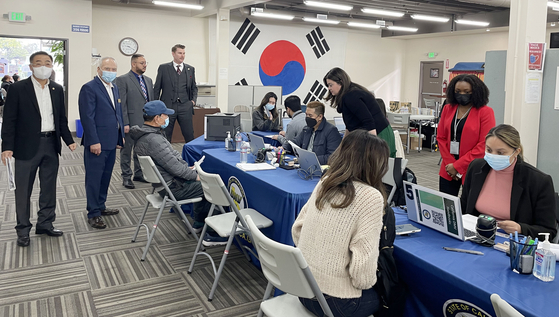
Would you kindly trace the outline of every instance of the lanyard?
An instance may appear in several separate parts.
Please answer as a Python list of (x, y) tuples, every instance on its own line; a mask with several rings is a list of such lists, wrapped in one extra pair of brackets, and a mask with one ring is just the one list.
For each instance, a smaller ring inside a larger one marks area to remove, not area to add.
[(457, 118), (457, 116), (459, 108), (457, 108), (457, 110), (455, 114), (454, 123), (455, 123), (454, 130), (454, 142), (456, 142), (456, 140), (457, 130), (458, 126), (463, 118), (467, 116), (470, 111), (472, 107), (471, 105), (470, 107), (464, 115), (456, 122)]

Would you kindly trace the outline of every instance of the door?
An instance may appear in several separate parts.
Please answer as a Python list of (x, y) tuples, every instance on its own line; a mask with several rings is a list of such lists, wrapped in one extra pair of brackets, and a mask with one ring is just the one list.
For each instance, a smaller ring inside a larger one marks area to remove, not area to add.
[[(421, 62), (420, 83), (420, 90), (418, 106), (419, 104), (421, 108), (426, 107), (431, 109), (436, 110), (435, 102), (440, 102), (442, 93), (443, 71), (443, 61), (434, 61), (432, 62)], [(440, 97), (433, 97), (438, 96)]]

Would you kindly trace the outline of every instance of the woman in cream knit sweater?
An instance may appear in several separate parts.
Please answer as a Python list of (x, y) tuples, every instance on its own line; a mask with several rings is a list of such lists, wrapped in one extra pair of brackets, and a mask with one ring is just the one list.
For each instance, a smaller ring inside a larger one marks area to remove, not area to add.
[[(330, 168), (313, 192), (309, 200), (302, 209), (292, 228), (293, 241), (301, 250), (320, 288), (325, 296), (334, 316), (369, 316), (375, 313), (379, 306), (379, 299), (373, 287), (376, 282), (376, 273), (379, 243), (385, 199), (382, 177), (388, 169), (389, 150), (386, 142), (364, 130), (355, 130), (347, 135), (329, 160)], [(317, 300), (300, 298), (303, 305), (317, 316), (324, 316)]]

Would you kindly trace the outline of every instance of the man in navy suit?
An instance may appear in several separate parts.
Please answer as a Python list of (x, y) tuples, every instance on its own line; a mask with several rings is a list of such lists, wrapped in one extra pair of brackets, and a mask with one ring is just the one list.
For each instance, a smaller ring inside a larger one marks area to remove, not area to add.
[(97, 75), (94, 79), (82, 86), (79, 95), (79, 109), (83, 133), (82, 144), (85, 148), (84, 153), (84, 162), (86, 171), (85, 178), (88, 218), (88, 223), (94, 228), (103, 230), (106, 226), (101, 216), (105, 216), (118, 214), (119, 210), (106, 208), (105, 203), (115, 161), (116, 151), (124, 146), (124, 126), (119, 93), (117, 86), (112, 83), (116, 79), (117, 66), (116, 61), (111, 57), (101, 58), (100, 64), (97, 69)]

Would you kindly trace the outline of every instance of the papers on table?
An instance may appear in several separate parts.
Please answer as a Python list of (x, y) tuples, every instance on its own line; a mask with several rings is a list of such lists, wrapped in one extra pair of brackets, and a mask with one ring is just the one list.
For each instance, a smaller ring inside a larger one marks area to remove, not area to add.
[(236, 166), (240, 169), (244, 171), (254, 171), (269, 170), (273, 170), (277, 168), (267, 163), (237, 163)]
[(270, 138), (270, 139), (273, 138), (274, 135), (266, 135), (263, 137)]
[(13, 169), (14, 163), (14, 158), (12, 157), (6, 159), (7, 165), (6, 163), (7, 172), (8, 178), (7, 176), (8, 184), (8, 188), (11, 192), (12, 191), (16, 189), (14, 171), (14, 167)]

